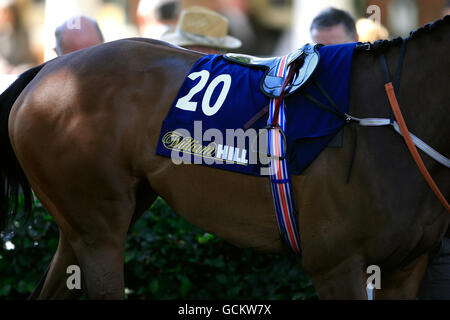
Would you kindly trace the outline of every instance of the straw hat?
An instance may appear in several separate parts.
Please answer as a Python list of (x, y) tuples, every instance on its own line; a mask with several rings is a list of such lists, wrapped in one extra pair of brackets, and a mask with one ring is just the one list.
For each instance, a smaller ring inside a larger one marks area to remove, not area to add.
[(176, 28), (165, 33), (161, 38), (161, 40), (180, 46), (201, 46), (228, 49), (234, 49), (240, 47), (242, 44), (240, 40), (228, 35), (228, 22), (227, 18), (209, 9), (202, 7), (195, 6), (183, 10)]

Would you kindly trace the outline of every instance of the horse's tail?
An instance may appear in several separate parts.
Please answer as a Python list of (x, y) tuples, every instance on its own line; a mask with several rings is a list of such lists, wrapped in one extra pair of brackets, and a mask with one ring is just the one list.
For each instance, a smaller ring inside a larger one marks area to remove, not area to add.
[(18, 161), (14, 152), (9, 138), (8, 121), (11, 110), (15, 102), (21, 93), (35, 77), (44, 66), (44, 64), (31, 69), (25, 72), (0, 95), (0, 191), (0, 232), (6, 227), (8, 220), (16, 214), (19, 208), (19, 195), (21, 192), (24, 196), (24, 209), (26, 213), (31, 213), (33, 198), (31, 187)]

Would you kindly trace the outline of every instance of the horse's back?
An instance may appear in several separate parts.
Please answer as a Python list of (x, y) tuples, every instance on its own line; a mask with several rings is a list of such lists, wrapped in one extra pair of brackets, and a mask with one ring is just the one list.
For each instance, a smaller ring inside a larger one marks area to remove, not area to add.
[[(165, 45), (161, 42), (143, 39), (126, 39), (79, 51), (50, 61), (24, 91), (16, 102), (10, 117), (10, 136), (17, 153), (21, 154), (21, 145), (29, 155), (30, 145), (37, 145), (41, 141), (53, 141), (47, 147), (77, 145), (84, 149), (89, 145), (99, 150), (101, 146), (111, 152), (116, 148), (122, 148), (130, 141), (138, 141), (142, 131), (149, 125), (160, 125), (185, 76), (200, 55), (192, 52)], [(43, 152), (38, 147), (36, 153)]]
[[(136, 94), (139, 90), (147, 95), (152, 94), (159, 97), (161, 93), (156, 90), (157, 85), (162, 83), (170, 77), (172, 87), (169, 91), (176, 91), (187, 73), (195, 62), (201, 56), (197, 53), (172, 46), (160, 41), (140, 38), (115, 41), (98, 46), (84, 49), (58, 58), (48, 62), (24, 93), (34, 91), (33, 95), (45, 93), (45, 97), (52, 101), (64, 98), (68, 91), (74, 92), (81, 103), (87, 99), (103, 99), (105, 95), (122, 90), (130, 91)], [(35, 84), (39, 84), (39, 89), (36, 93)], [(73, 108), (77, 106), (71, 105), (67, 107)]]

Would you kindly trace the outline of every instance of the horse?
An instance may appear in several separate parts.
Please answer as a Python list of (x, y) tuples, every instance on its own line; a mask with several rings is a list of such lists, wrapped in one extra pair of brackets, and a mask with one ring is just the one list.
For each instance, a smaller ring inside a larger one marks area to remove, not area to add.
[[(287, 254), (289, 250), (282, 240), (277, 226), (269, 180), (196, 165), (175, 165), (171, 160), (154, 154), (162, 123), (185, 77), (202, 54), (150, 39), (130, 38), (82, 50), (53, 60), (26, 72), (1, 95), (0, 147), (3, 155), (0, 160), (2, 197), (1, 217), (3, 222), (17, 210), (17, 196), (23, 192), (29, 209), (33, 191), (48, 211), (60, 229), (59, 245), (50, 265), (32, 297), (40, 299), (70, 299), (79, 297), (81, 290), (69, 290), (66, 285), (68, 265), (80, 265), (82, 273), (84, 294), (91, 299), (124, 299), (124, 251), (127, 232), (159, 195), (180, 215), (193, 224), (237, 246), (266, 253)], [(441, 241), (450, 223), (450, 217), (419, 173), (401, 137), (390, 128), (357, 127), (358, 145), (354, 156), (351, 183), (344, 184), (355, 133), (348, 126), (343, 129), (343, 147), (326, 148), (301, 175), (291, 177), (303, 251), (302, 262), (304, 270), (310, 276), (321, 299), (367, 299), (368, 266), (377, 265), (381, 271), (381, 288), (375, 292), (375, 299), (415, 299), (432, 251)], [(446, 106), (450, 100), (449, 73), (450, 21), (448, 17), (413, 32), (408, 40), (398, 97), (407, 123), (412, 132), (444, 154), (449, 154), (450, 117)], [(401, 49), (400, 42), (391, 40), (367, 50), (355, 52), (351, 77), (350, 114), (361, 117), (385, 117), (389, 115), (389, 103), (383, 88), (383, 75), (379, 62), (380, 50), (385, 54), (392, 77), (397, 67)], [(450, 171), (426, 156), (424, 163), (447, 198), (450, 188)]]

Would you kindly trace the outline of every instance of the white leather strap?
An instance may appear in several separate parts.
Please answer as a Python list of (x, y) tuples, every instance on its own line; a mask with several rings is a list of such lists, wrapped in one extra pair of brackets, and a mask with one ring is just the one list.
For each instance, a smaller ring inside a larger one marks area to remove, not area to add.
[[(438, 162), (450, 169), (450, 160), (438, 152), (421, 140), (416, 136), (411, 133), (409, 133), (415, 145), (421, 150)], [(392, 124), (390, 119), (378, 118), (371, 118), (361, 119), (350, 116), (351, 119), (357, 121), (360, 126), (385, 126), (392, 125), (396, 132), (402, 135), (402, 134), (398, 125), (395, 121)]]

